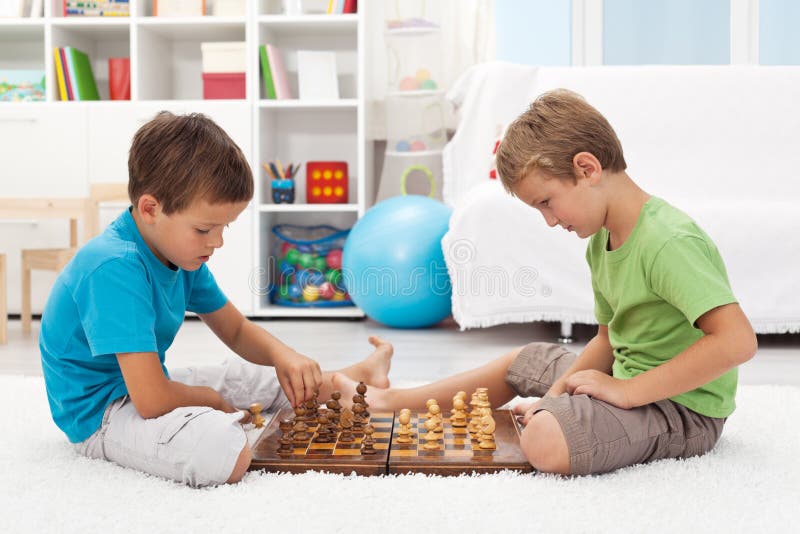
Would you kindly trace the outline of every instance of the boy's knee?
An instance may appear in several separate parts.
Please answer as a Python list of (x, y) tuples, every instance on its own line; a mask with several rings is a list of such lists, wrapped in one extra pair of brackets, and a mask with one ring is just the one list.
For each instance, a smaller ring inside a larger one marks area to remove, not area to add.
[(245, 445), (240, 453), (230, 477), (225, 482), (230, 484), (239, 482), (243, 478), (250, 466), (252, 458), (252, 454), (248, 443), (245, 443)]
[(570, 468), (569, 451), (566, 439), (557, 420), (549, 411), (538, 411), (530, 420), (523, 431), (521, 439), (521, 447), (528, 460), (537, 471), (549, 473), (568, 474)]

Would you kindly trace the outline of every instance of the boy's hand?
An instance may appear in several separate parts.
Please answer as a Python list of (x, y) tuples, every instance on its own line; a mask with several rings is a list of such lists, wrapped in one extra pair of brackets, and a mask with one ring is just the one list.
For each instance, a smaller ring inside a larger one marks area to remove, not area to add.
[(629, 399), (627, 392), (627, 381), (615, 378), (603, 372), (595, 370), (583, 370), (574, 373), (567, 378), (566, 383), (566, 391), (571, 395), (576, 395), (585, 394), (602, 401), (623, 409), (629, 409), (633, 407)]
[(295, 407), (307, 400), (313, 398), (315, 392), (319, 390), (322, 385), (322, 373), (318, 363), (314, 360), (294, 351), (277, 354), (272, 361), (280, 384), (292, 406)]

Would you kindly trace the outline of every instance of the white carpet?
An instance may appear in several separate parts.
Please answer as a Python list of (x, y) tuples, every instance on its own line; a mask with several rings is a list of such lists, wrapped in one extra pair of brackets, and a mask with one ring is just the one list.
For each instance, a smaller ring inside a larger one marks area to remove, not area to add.
[(576, 478), (499, 475), (451, 478), (415, 476), (363, 477), (318, 474), (291, 476), (250, 472), (239, 485), (196, 490), (103, 462), (77, 456), (50, 418), (42, 378), (0, 375), (0, 532), (261, 532), (474, 532), (503, 533), (536, 532), (741, 532), (791, 530), (800, 500), (800, 387), (741, 386), (736, 414), (729, 420), (717, 449), (707, 456), (683, 461), (662, 461), (601, 476)]

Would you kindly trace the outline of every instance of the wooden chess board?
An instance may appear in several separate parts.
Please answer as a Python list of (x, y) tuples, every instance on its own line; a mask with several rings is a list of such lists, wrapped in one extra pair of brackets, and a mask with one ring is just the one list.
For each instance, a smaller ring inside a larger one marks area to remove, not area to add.
[[(493, 410), (496, 425), (495, 438), (496, 450), (480, 449), (476, 440), (470, 438), (466, 428), (453, 428), (448, 418), (443, 419), (443, 432), (438, 442), (443, 446), (443, 450), (431, 451), (424, 448), (425, 440), (420, 438), (428, 431), (424, 428), (424, 412), (412, 414), (412, 444), (401, 444), (396, 441), (399, 424), (393, 412), (372, 413), (369, 422), (373, 425), (376, 453), (372, 455), (361, 455), (362, 433), (355, 433), (354, 442), (342, 443), (337, 437), (329, 443), (318, 443), (316, 431), (310, 441), (294, 442), (293, 453), (282, 456), (277, 452), (281, 435), (278, 425), (282, 419), (293, 418), (293, 411), (287, 408), (280, 411), (272, 420), (253, 446), (253, 459), (250, 468), (278, 472), (299, 473), (309, 471), (323, 471), (348, 474), (354, 472), (360, 475), (378, 475), (392, 473), (422, 473), (448, 476), (464, 473), (488, 473), (506, 470), (529, 472), (533, 470), (519, 447), (520, 429), (510, 410)], [(315, 431), (317, 427), (312, 425), (309, 431)]]

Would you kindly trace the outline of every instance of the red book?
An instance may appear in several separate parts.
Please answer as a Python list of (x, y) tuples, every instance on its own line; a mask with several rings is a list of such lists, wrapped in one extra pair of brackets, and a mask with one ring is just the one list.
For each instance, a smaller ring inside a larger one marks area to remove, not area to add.
[(357, 0), (344, 0), (343, 14), (357, 13)]
[(74, 74), (69, 71), (67, 59), (64, 47), (60, 47), (59, 50), (62, 62), (65, 81), (66, 88), (68, 96), (69, 101), (76, 100), (71, 82), (71, 78)]
[(109, 94), (111, 100), (130, 100), (130, 58), (126, 57), (109, 58)]

